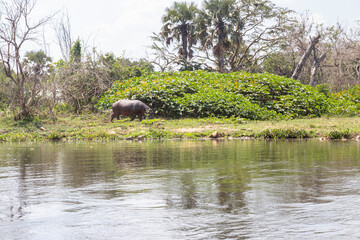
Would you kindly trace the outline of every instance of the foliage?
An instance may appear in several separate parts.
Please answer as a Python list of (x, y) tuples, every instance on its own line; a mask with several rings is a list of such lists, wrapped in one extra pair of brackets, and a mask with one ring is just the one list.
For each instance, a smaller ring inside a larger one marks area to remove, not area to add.
[(355, 134), (355, 133), (350, 131), (349, 129), (344, 129), (346, 130), (333, 130), (329, 132), (328, 137), (331, 139), (340, 139), (345, 138), (343, 139), (348, 139), (352, 138)]
[(33, 41), (36, 41), (39, 28), (43, 27), (51, 18), (50, 16), (37, 20), (31, 19), (36, 1), (20, 0), (16, 0), (12, 1), (1, 1), (0, 36), (1, 41), (0, 54), (0, 63), (2, 66), (6, 76), (4, 84), (8, 92), (12, 92), (9, 98), (12, 110), (17, 112), (16, 119), (29, 118), (34, 115), (36, 108), (35, 106), (40, 98), (41, 93), (44, 93), (42, 84), (43, 80), (40, 76), (40, 72), (30, 72), (25, 69), (26, 64), (21, 57), (23, 53), (24, 46)]
[(262, 71), (263, 71), (275, 74), (280, 76), (291, 77), (294, 70), (294, 60), (290, 58), (292, 57), (290, 55), (279, 52), (277, 53), (273, 53), (268, 55), (261, 65), (262, 65)]
[(47, 56), (45, 52), (41, 50), (39, 51), (31, 51), (26, 53), (25, 58), (23, 62), (24, 65), (31, 69), (33, 72), (38, 73), (42, 73), (48, 69), (50, 64), (52, 60), (51, 57)]
[(311, 138), (315, 136), (314, 132), (310, 131), (303, 130), (299, 129), (267, 129), (257, 134), (256, 135), (257, 138), (274, 139), (294, 138)]
[[(285, 25), (284, 23), (288, 16), (289, 10), (278, 7), (268, 0), (208, 0), (203, 2), (202, 6), (199, 9), (192, 4), (180, 3), (175, 2), (172, 7), (166, 9), (163, 19), (164, 24), (160, 33), (152, 36), (153, 44), (152, 48), (156, 51), (156, 57), (155, 61), (162, 71), (176, 68), (172, 65), (180, 65), (182, 69), (186, 70), (197, 69), (208, 69), (217, 70), (220, 72), (226, 72), (243, 70), (254, 71), (265, 56), (274, 50), (270, 50), (277, 47)], [(177, 41), (172, 42), (173, 38)]]
[[(178, 55), (180, 59), (179, 62), (183, 69), (187, 70), (191, 65), (189, 61), (193, 56), (193, 45), (196, 44), (195, 28), (194, 21), (196, 17), (198, 10), (194, 3), (189, 4), (185, 2), (180, 3), (174, 2), (172, 7), (165, 9), (166, 13), (163, 15), (162, 20), (163, 25), (161, 35), (164, 39), (166, 41), (166, 45), (170, 45), (174, 41), (180, 43), (179, 46), (176, 47), (178, 51)], [(155, 42), (152, 49), (158, 48)]]
[(75, 41), (71, 49), (70, 50), (70, 61), (79, 62), (81, 61), (82, 53), (82, 47), (79, 39)]
[(176, 118), (183, 117), (206, 117), (211, 116), (222, 117), (238, 117), (250, 119), (269, 119), (288, 116), (293, 118), (305, 116), (320, 116), (327, 111), (329, 105), (325, 96), (319, 93), (311, 87), (303, 85), (299, 82), (294, 80), (270, 74), (251, 74), (243, 72), (239, 72), (227, 74), (201, 71), (188, 72), (156, 73), (146, 76), (133, 78), (123, 81), (116, 82), (113, 86), (99, 101), (97, 105), (100, 109), (108, 109), (114, 101), (121, 99), (138, 99), (148, 104), (155, 112), (159, 116), (163, 116)]
[(315, 89), (319, 92), (323, 94), (327, 97), (330, 97), (331, 95), (331, 88), (329, 84), (323, 83), (325, 84), (320, 84), (316, 85)]
[(74, 112), (78, 113), (88, 108), (92, 109), (98, 97), (106, 91), (111, 86), (112, 82), (108, 74), (107, 69), (103, 67), (98, 60), (89, 58), (83, 62), (61, 61), (54, 64), (54, 71), (53, 76), (60, 92), (61, 99), (68, 104), (72, 108)]
[(0, 110), (3, 111), (8, 107), (10, 103), (14, 92), (10, 86), (12, 85), (11, 81), (8, 79), (2, 66), (0, 66)]
[(114, 54), (110, 53), (105, 54), (105, 55), (94, 52), (91, 54), (81, 52), (81, 46), (79, 41), (76, 41), (72, 47), (69, 61), (61, 60), (55, 63), (52, 77), (57, 86), (61, 101), (68, 104), (73, 112), (79, 113), (85, 110), (95, 111), (94, 105), (103, 93), (110, 88), (115, 80), (122, 80), (126, 78), (138, 77), (153, 71), (152, 65), (147, 61), (142, 59), (138, 61), (130, 61), (129, 59), (122, 57), (117, 58)]
[(123, 57), (117, 57), (112, 53), (108, 53), (99, 55), (99, 61), (104, 67), (108, 69), (110, 78), (115, 81), (126, 79), (133, 77), (139, 77), (154, 71), (154, 68), (151, 63), (144, 59), (141, 59), (137, 61), (133, 61), (127, 58)]
[(358, 85), (346, 90), (336, 93), (332, 93), (329, 98), (329, 100), (331, 107), (329, 110), (328, 114), (330, 115), (343, 116), (359, 116), (360, 114), (360, 86)]
[(253, 101), (260, 105), (260, 106), (294, 118), (305, 116), (315, 117), (316, 116), (320, 116), (327, 111), (329, 105), (324, 95), (317, 92), (314, 88), (302, 84), (298, 81), (275, 75), (266, 73), (262, 74), (232, 73), (228, 75), (234, 80), (229, 82), (228, 87), (228, 91), (231, 91), (245, 95)]

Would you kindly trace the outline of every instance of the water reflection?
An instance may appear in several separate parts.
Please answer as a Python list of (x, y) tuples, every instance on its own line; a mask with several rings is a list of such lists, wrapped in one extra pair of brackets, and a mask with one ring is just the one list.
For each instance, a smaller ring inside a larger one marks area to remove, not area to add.
[(257, 141), (166, 141), (162, 142), (73, 143), (7, 144), (0, 145), (0, 230), (7, 239), (47, 239), (50, 235), (54, 239), (74, 238), (81, 239), (120, 239), (156, 239), (230, 239), (299, 237), (306, 238), (315, 238), (347, 236), (358, 236), (356, 224), (352, 219), (357, 219), (360, 212), (350, 206), (356, 206), (360, 188), (359, 142), (351, 142), (281, 141), (277, 142)]

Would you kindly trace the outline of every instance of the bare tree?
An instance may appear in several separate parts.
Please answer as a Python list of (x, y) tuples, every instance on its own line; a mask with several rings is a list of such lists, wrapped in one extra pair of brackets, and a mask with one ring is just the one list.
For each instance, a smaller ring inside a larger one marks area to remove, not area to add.
[(68, 13), (67, 11), (63, 11), (59, 20), (55, 25), (54, 27), (56, 32), (57, 38), (57, 42), (60, 48), (62, 55), (64, 59), (69, 59), (70, 55), (70, 51), (73, 43), (72, 39), (71, 30), (70, 18)]
[(40, 82), (33, 78), (27, 75), (22, 62), (21, 56), (23, 47), (26, 42), (37, 41), (38, 29), (49, 21), (52, 16), (48, 16), (36, 21), (32, 21), (30, 17), (36, 3), (36, 0), (14, 0), (4, 1), (0, 1), (0, 60), (3, 66), (6, 75), (12, 82), (16, 92), (17, 105), (20, 111), (18, 118), (26, 118), (32, 115), (31, 108), (35, 99), (41, 91), (39, 87)]
[(309, 85), (312, 85), (310, 86), (314, 87), (316, 86), (318, 81), (317, 77), (320, 67), (320, 63), (324, 60), (326, 56), (326, 52), (320, 55), (322, 56), (318, 57), (317, 56), (316, 50), (314, 47), (313, 52), (313, 62), (311, 68), (311, 72)]
[(152, 45), (150, 48), (155, 51), (154, 57), (151, 62), (153, 64), (160, 69), (161, 72), (169, 71), (173, 71), (179, 64), (179, 58), (175, 51), (174, 52), (171, 48), (170, 50), (169, 47), (166, 42), (166, 38), (159, 34), (153, 33), (153, 36), (151, 36), (152, 41), (153, 41)]
[[(304, 53), (301, 58), (292, 75), (293, 80), (294, 79), (298, 79), (299, 75), (301, 72), (306, 61), (314, 50), (314, 54), (315, 54), (315, 47), (318, 42), (319, 44), (320, 37), (322, 36), (318, 35), (315, 38), (311, 39), (311, 41), (309, 45)], [(314, 58), (316, 58), (315, 55), (314, 56)]]

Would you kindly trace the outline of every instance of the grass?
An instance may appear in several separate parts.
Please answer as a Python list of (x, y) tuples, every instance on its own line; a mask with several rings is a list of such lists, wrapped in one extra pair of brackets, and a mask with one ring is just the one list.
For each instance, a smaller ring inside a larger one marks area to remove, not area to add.
[(45, 141), (49, 140), (56, 141), (91, 140), (89, 141), (120, 140), (168, 139), (190, 139), (209, 138), (213, 132), (219, 132), (216, 136), (228, 138), (239, 138), (243, 137), (258, 138), (312, 138), (335, 139), (353, 139), (360, 135), (360, 117), (322, 118), (270, 121), (246, 121), (245, 119), (223, 118), (183, 119), (170, 120), (164, 119), (140, 120), (129, 121), (129, 118), (123, 118), (118, 121), (110, 122), (108, 114), (97, 115), (93, 114), (74, 116), (69, 115), (59, 116), (55, 125), (51, 120), (33, 119), (30, 121), (14, 121), (9, 117), (2, 117), (0, 123), (0, 141), (8, 142), (29, 141)]

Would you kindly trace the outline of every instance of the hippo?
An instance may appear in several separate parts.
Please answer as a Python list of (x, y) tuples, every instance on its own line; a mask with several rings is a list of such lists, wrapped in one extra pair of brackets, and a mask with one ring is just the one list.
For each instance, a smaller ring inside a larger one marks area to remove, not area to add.
[(115, 102), (112, 106), (112, 108), (113, 112), (111, 116), (111, 123), (115, 117), (119, 120), (119, 115), (129, 116), (131, 117), (131, 121), (135, 119), (136, 115), (138, 116), (140, 121), (142, 121), (142, 119), (145, 115), (146, 112), (148, 112), (150, 116), (149, 115), (150, 120), (154, 118), (152, 109), (144, 103), (138, 100), (130, 100), (125, 99)]

